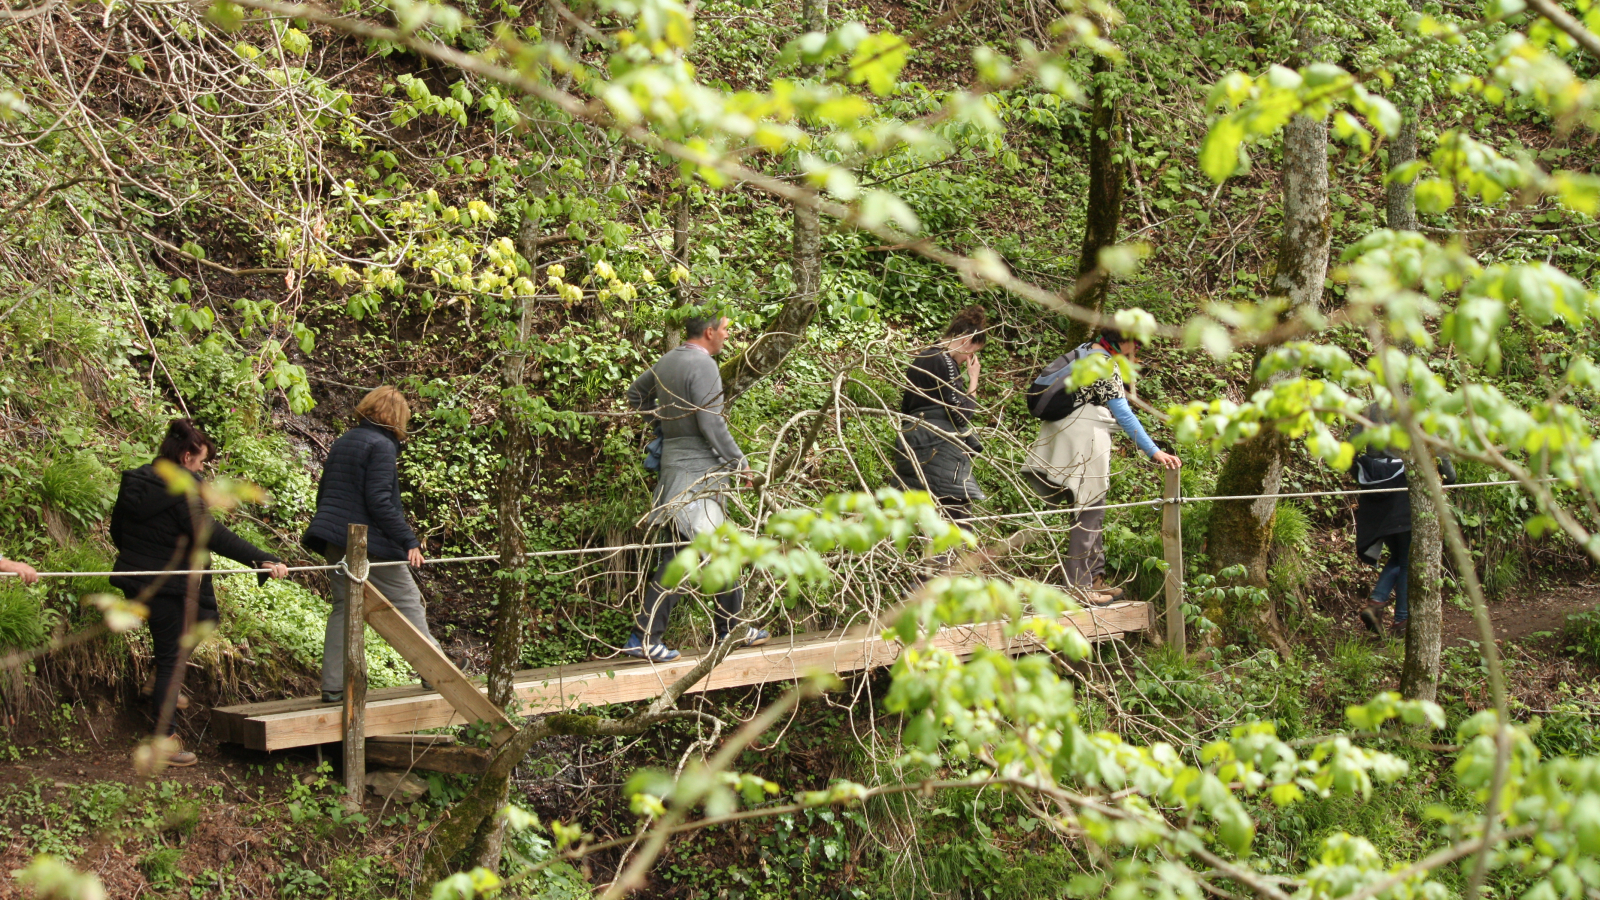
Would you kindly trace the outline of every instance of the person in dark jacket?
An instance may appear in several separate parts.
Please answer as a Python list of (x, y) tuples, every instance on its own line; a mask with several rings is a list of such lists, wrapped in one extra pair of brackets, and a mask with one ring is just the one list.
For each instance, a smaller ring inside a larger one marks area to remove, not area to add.
[(906, 374), (907, 384), (899, 409), (903, 416), (894, 452), (894, 471), (903, 489), (925, 490), (936, 498), (949, 517), (958, 522), (971, 516), (971, 503), (986, 497), (972, 475), (972, 458), (984, 449), (971, 429), (971, 419), (978, 407), (974, 399), (980, 375), (979, 353), (986, 344), (988, 323), (983, 308), (974, 305), (961, 311), (947, 328), (941, 341), (916, 353)]
[[(1358, 495), (1356, 514), (1356, 551), (1362, 562), (1377, 566), (1388, 551), (1369, 601), (1358, 615), (1364, 625), (1374, 633), (1383, 634), (1382, 613), (1393, 597), (1395, 618), (1389, 627), (1392, 633), (1403, 635), (1408, 625), (1408, 575), (1411, 538), (1411, 509), (1405, 460), (1386, 446), (1370, 446), (1355, 458), (1351, 471), (1356, 478), (1358, 490), (1401, 489)], [(1447, 484), (1456, 482), (1456, 470), (1448, 457), (1438, 457), (1437, 462), (1442, 480)], [(1388, 421), (1386, 413), (1375, 407), (1368, 410), (1368, 419), (1381, 424)]]
[[(110, 536), (118, 552), (112, 571), (123, 573), (207, 568), (211, 552), (254, 568), (266, 568), (259, 578), (284, 578), (288, 572), (279, 558), (256, 547), (211, 518), (203, 506), (192, 505), (188, 493), (173, 493), (153, 462), (124, 472), (111, 517)], [(218, 608), (210, 573), (195, 580), (189, 576), (116, 574), (109, 580), (113, 586), (146, 604), (155, 660), (152, 711), (163, 738), (175, 733), (173, 709), (186, 707), (186, 700), (174, 682), (183, 638), (196, 622), (218, 620)], [(215, 443), (190, 419), (173, 420), (156, 456), (175, 464), (198, 478), (206, 463), (216, 455)], [(195, 755), (176, 745), (166, 761), (169, 766), (195, 765)]]
[[(354, 409), (360, 423), (340, 437), (328, 452), (318, 490), (316, 514), (302, 539), (302, 545), (337, 565), (344, 557), (349, 524), (368, 525), (368, 561), (405, 561), (418, 568), (425, 562), (418, 540), (404, 517), (398, 475), (398, 454), (410, 416), (409, 403), (393, 386), (381, 386), (368, 393)], [(339, 571), (331, 576), (332, 607), (326, 628), (322, 673), (322, 702), (343, 702), (345, 621), (348, 581)], [(405, 565), (370, 567), (367, 580), (424, 634), (431, 638), (419, 588)]]

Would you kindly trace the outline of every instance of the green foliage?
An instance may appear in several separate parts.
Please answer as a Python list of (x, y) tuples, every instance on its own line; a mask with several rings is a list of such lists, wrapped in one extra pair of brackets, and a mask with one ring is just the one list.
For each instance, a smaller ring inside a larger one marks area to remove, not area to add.
[(0, 581), (0, 649), (27, 650), (38, 646), (47, 640), (57, 618), (54, 611), (45, 608), (41, 602), (42, 589), (24, 587), (17, 578)]
[[(1599, 486), (1588, 397), (1600, 383), (1588, 344), (1595, 254), (1583, 235), (1596, 204), (1591, 154), (1563, 130), (1593, 120), (1592, 88), (1571, 40), (1534, 17), (1460, 19), (1461, 9), (1415, 11), (1403, 0), (1224, 7), (1150, 0), (1028, 23), (1039, 11), (983, 4), (951, 20), (921, 8), (839, 9), (820, 33), (798, 35), (791, 6), (710, 0), (700, 36), (682, 3), (646, 0), (583, 10), (599, 29), (560, 46), (509, 4), (400, 4), (380, 14), (401, 24), (351, 78), (309, 63), (339, 35), (219, 3), (208, 20), (186, 6), (132, 6), (187, 47), (218, 46), (231, 77), (192, 95), (162, 47), (123, 47), (130, 89), (87, 98), (85, 110), (137, 96), (141, 111), (122, 128), (74, 118), (65, 129), (23, 97), (71, 95), (24, 66), (8, 70), (0, 115), (34, 135), (3, 168), (7, 193), (48, 192), (16, 208), (9, 282), (42, 289), (4, 304), (0, 399), (26, 430), (0, 480), (0, 527), (7, 553), (52, 546), (34, 520), (48, 507), (84, 538), (78, 567), (105, 567), (97, 539), (113, 467), (144, 463), (165, 419), (187, 408), (222, 440), (224, 471), (262, 483), (274, 500), (230, 521), (267, 546), (289, 550), (314, 501), (308, 467), (342, 412), (329, 403), (381, 379), (401, 381), (424, 406), (402, 463), (407, 505), (430, 549), (478, 553), (493, 544), (502, 409), (522, 418), (539, 443), (527, 490), (532, 548), (626, 542), (645, 501), (633, 423), (610, 417), (612, 400), (689, 308), (726, 308), (749, 337), (794, 293), (789, 204), (734, 185), (746, 163), (827, 197), (822, 312), (783, 371), (738, 402), (732, 424), (760, 462), (779, 423), (822, 402), (835, 373), (850, 368), (845, 395), (865, 408), (895, 405), (893, 380), (861, 368), (941, 329), (954, 309), (978, 298), (1002, 321), (985, 362), (982, 478), (998, 482), (1032, 434), (1013, 395), (1024, 373), (1059, 350), (1059, 322), (989, 287), (1016, 272), (1053, 298), (1076, 279), (1088, 117), (1079, 105), (1092, 56), (1116, 63), (1091, 80), (1122, 103), (1114, 154), (1130, 175), (1123, 225), (1156, 253), (1145, 272), (1118, 271), (1112, 300), (1129, 318), (1168, 324), (1201, 354), (1156, 347), (1141, 388), (1174, 410), (1174, 432), (1217, 449), (1275, 426), (1339, 469), (1354, 449), (1338, 437), (1372, 400), (1415, 413), (1431, 438), (1564, 479), (1553, 500), (1580, 512)], [(1362, 777), (1395, 774), (1388, 760), (1328, 746), (1280, 748), (1278, 740), (1311, 733), (1302, 667), (1222, 648), (1219, 661), (1127, 656), (1136, 688), (1104, 730), (1078, 719), (1106, 715), (1039, 657), (907, 655), (888, 693), (921, 757), (1102, 797), (1112, 783), (1136, 787), (1121, 815), (1073, 824), (1114, 856), (1071, 884), (1049, 854), (1003, 853), (987, 834), (1010, 808), (975, 789), (955, 790), (928, 856), (937, 889), (1025, 893), (1028, 879), (1084, 896), (1138, 889), (1199, 896), (1183, 854), (1199, 844), (1229, 855), (1252, 844), (1255, 865), (1312, 894), (1351, 891), (1432, 834), (1433, 820), (1382, 821), (1374, 811), (1417, 810), (1418, 789), (1362, 793)], [(914, 500), (861, 497), (766, 519), (786, 498), (768, 493), (752, 514), (763, 536), (728, 530), (699, 540), (672, 572), (715, 589), (753, 565), (797, 622), (832, 624), (863, 612), (829, 594), (860, 571), (830, 572), (824, 562), (888, 538), (901, 554), (964, 544)], [(1279, 225), (1276, 130), (1297, 111), (1331, 116), (1336, 193), (1328, 230), (1347, 255), (1328, 298), (1338, 326), (1261, 302)], [(1056, 623), (1066, 601), (1042, 584), (957, 577), (927, 581), (889, 625), (911, 646), (936, 628), (997, 616), (1076, 660), (1087, 651)], [(314, 671), (327, 607), (299, 586), (226, 579), (223, 633), (267, 670)], [(599, 603), (621, 579), (529, 566), (535, 634), (528, 662), (575, 662), (627, 629), (626, 615)], [(1496, 489), (1456, 493), (1489, 585), (1506, 587), (1536, 559), (1521, 526), (1551, 504)], [(1401, 109), (1421, 118), (1418, 202), (1429, 231), (1492, 235), (1466, 251), (1379, 228), (1376, 194)], [(884, 483), (890, 419), (860, 416), (823, 438), (802, 497)], [(1115, 513), (1107, 537), (1113, 568), (1149, 595), (1161, 580), (1152, 510)], [(855, 834), (814, 805), (773, 832), (819, 841), (778, 890), (817, 885)], [(1326, 508), (1280, 507), (1273, 588), (1288, 594), (1317, 570), (1294, 565)], [(316, 872), (295, 862), (277, 876), (283, 895), (317, 896), (380, 882), (359, 854)], [(1393, 666), (1393, 648), (1337, 644), (1329, 666), (1340, 693), (1365, 698)], [(1276, 598), (1222, 581), (1191, 580), (1195, 625), (1255, 612)], [(410, 34), (493, 56), (515, 79), (419, 64)], [(484, 579), (450, 581), (453, 625), (472, 628), (488, 609)], [(293, 801), (310, 834), (345, 828), (321, 787)], [(1261, 393), (1249, 395), (1252, 334), (1281, 326), (1306, 329), (1260, 360)], [(953, 268), (913, 254), (902, 230), (969, 254)], [(1155, 473), (1130, 466), (1113, 484), (1116, 500), (1151, 497)], [(1202, 568), (1203, 507), (1184, 507), (1189, 565)], [(375, 684), (404, 678), (403, 664), (369, 636)], [(512, 350), (528, 353), (528, 383), (503, 391), (500, 364)], [(703, 778), (680, 796), (738, 803), (735, 786)], [(73, 585), (55, 587), (38, 609), (82, 617)], [(692, 212), (687, 259), (667, 238), (677, 203)], [(1531, 738), (1576, 748), (1571, 714)], [(1185, 447), (1187, 492), (1213, 458)], [(1223, 73), (1213, 120), (1197, 73)], [(493, 886), (481, 873), (443, 888), (464, 896)], [(1361, 707), (1359, 728), (1375, 728), (1396, 710)], [(1415, 347), (1409, 358), (1366, 343), (1371, 334)], [(35, 434), (60, 435), (65, 449), (40, 457)], [(528, 859), (548, 859), (544, 838), (521, 837)], [(1010, 487), (995, 491), (994, 512), (1017, 508)], [(1453, 880), (1397, 886), (1427, 897)], [(226, 277), (204, 263), (271, 272)], [(850, 800), (848, 784), (815, 803)], [(1519, 777), (1535, 772), (1519, 743)]]
[(1312, 533), (1311, 521), (1305, 510), (1298, 504), (1286, 500), (1277, 504), (1272, 527), (1272, 539), (1275, 546), (1280, 549), (1291, 550), (1302, 548)]
[(81, 450), (55, 459), (40, 470), (38, 488), (39, 498), (51, 510), (64, 517), (80, 529), (92, 528), (109, 512), (114, 493), (111, 474), (90, 451)]
[(1590, 609), (1569, 615), (1562, 629), (1562, 637), (1567, 642), (1566, 647), (1567, 651), (1597, 665), (1600, 665), (1600, 609)]
[(178, 847), (163, 847), (152, 851), (141, 859), (139, 867), (157, 890), (169, 890), (176, 887), (180, 874), (177, 865), (182, 855), (182, 849)]
[[(221, 635), (229, 640), (246, 644), (263, 665), (297, 674), (320, 672), (324, 632), (330, 608), (326, 600), (311, 593), (291, 580), (270, 580), (258, 585), (256, 575), (231, 575), (218, 579), (219, 608), (223, 611)], [(374, 687), (394, 686), (414, 681), (410, 665), (369, 627), (366, 634), (369, 684)]]
[(30, 887), (41, 900), (104, 900), (107, 895), (99, 878), (95, 874), (79, 872), (58, 858), (49, 854), (40, 854), (25, 868), (13, 873), (20, 884)]

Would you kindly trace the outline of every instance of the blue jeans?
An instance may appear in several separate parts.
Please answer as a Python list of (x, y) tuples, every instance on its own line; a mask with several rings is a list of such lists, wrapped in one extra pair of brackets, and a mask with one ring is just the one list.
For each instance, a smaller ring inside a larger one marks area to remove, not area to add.
[(1409, 614), (1408, 599), (1408, 566), (1411, 535), (1409, 531), (1381, 538), (1382, 543), (1388, 548), (1388, 558), (1380, 574), (1371, 596), (1372, 603), (1387, 604), (1392, 593), (1395, 599), (1394, 618), (1396, 622), (1407, 620)]

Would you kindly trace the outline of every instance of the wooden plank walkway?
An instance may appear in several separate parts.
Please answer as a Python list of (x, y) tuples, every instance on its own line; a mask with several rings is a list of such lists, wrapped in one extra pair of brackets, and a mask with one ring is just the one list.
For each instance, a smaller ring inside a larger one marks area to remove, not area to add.
[[(899, 656), (900, 643), (883, 640), (878, 629), (856, 628), (847, 633), (813, 632), (776, 638), (767, 646), (734, 651), (691, 691), (695, 692), (791, 681), (817, 670), (845, 673), (889, 665)], [(670, 663), (656, 664), (621, 657), (516, 673), (515, 690), (522, 714), (537, 714), (653, 698), (696, 664), (698, 657), (687, 654)], [(341, 705), (320, 703), (319, 698), (299, 698), (213, 709), (211, 723), (218, 740), (267, 751), (341, 741)], [(368, 691), (364, 731), (367, 736), (401, 734), (465, 723), (465, 719), (441, 694), (414, 685)], [(1125, 602), (1073, 613), (1065, 618), (1092, 642), (1150, 629), (1151, 606), (1142, 602)], [(980, 645), (1020, 652), (1036, 647), (1031, 641), (1007, 642), (1000, 622), (942, 629), (929, 642), (964, 656)]]

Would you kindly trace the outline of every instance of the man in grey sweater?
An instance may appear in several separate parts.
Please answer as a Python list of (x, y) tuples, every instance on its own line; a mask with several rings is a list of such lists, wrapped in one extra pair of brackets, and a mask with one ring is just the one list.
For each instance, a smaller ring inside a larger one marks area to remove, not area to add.
[[(726, 496), (733, 474), (749, 474), (746, 458), (729, 431), (724, 414), (721, 375), (713, 357), (721, 351), (728, 337), (728, 318), (690, 318), (684, 322), (685, 341), (638, 377), (626, 391), (629, 407), (652, 417), (660, 424), (662, 440), (660, 476), (647, 524), (665, 527), (678, 541), (688, 541), (701, 532), (714, 530), (725, 521)], [(680, 655), (662, 644), (662, 635), (680, 595), (664, 590), (660, 581), (676, 552), (663, 548), (645, 594), (644, 608), (623, 653), (663, 663)], [(743, 644), (756, 647), (769, 639), (768, 633), (737, 621), (743, 598), (742, 585), (716, 595), (715, 627), (718, 644), (732, 635)]]

